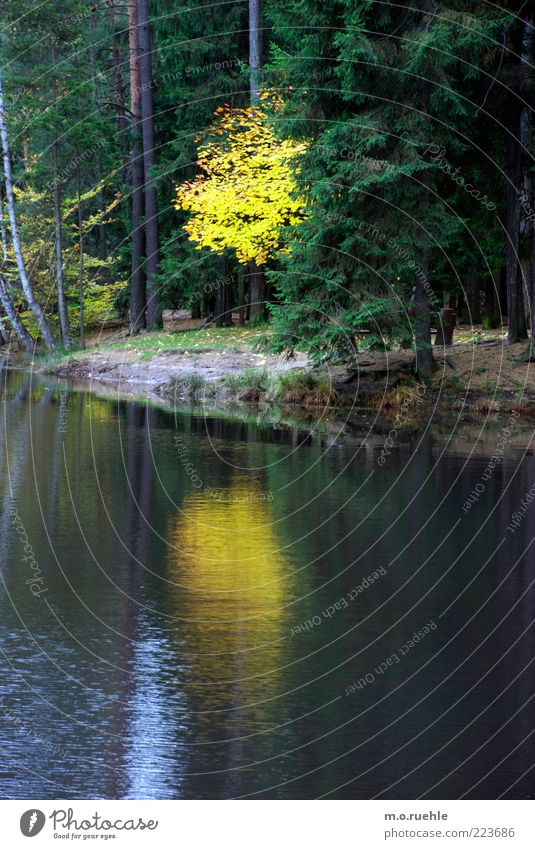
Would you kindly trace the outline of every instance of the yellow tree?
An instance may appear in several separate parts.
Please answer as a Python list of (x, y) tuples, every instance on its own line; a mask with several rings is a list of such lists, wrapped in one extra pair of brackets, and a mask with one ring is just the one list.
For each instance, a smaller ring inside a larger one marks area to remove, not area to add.
[(177, 187), (176, 207), (190, 211), (192, 215), (184, 228), (198, 249), (207, 248), (218, 253), (228, 249), (234, 250), (238, 261), (243, 264), (254, 261), (258, 265), (264, 265), (277, 251), (286, 250), (283, 230), (298, 223), (304, 216), (304, 200), (298, 193), (296, 179), (299, 158), (306, 149), (307, 143), (278, 139), (268, 121), (266, 113), (257, 107), (238, 109), (226, 106), (216, 109), (216, 119), (198, 150), (198, 164), (202, 171), (196, 178)]

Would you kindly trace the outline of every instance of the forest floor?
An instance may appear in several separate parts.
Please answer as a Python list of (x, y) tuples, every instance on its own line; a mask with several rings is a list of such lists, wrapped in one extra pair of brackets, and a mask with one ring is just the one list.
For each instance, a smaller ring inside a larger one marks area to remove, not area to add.
[[(313, 366), (305, 354), (299, 353), (291, 359), (266, 352), (265, 346), (269, 339), (269, 327), (199, 328), (199, 320), (167, 314), (164, 331), (131, 337), (124, 327), (89, 337), (87, 350), (51, 358), (36, 366), (47, 373), (95, 388), (105, 385), (117, 392), (180, 404), (186, 402), (236, 402), (244, 404), (269, 404), (292, 405), (309, 411), (323, 407), (369, 409), (391, 418), (414, 401), (414, 355), (412, 351), (359, 352), (352, 367)], [(493, 330), (462, 326), (456, 330), (454, 344), (447, 348), (435, 348), (436, 372), (431, 384), (422, 389), (418, 398), (418, 412), (427, 416), (430, 410), (475, 418), (484, 414), (502, 416), (515, 409), (524, 418), (535, 418), (535, 364), (523, 361), (527, 342), (507, 346), (505, 329)]]

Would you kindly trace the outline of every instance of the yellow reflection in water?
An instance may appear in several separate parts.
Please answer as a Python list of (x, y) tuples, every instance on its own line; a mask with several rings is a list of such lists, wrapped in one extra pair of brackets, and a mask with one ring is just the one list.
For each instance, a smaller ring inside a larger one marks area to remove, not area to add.
[[(288, 598), (288, 575), (291, 568), (280, 550), (282, 543), (277, 537), (272, 501), (264, 500), (260, 490), (251, 492), (250, 485), (237, 482), (216, 499), (209, 491), (187, 496), (174, 518), (170, 538), (175, 548), (172, 554), (173, 593), (178, 615), (182, 621), (180, 632), (186, 643), (186, 654), (193, 654), (188, 676), (189, 690), (202, 700), (202, 710), (216, 709), (262, 701), (265, 696), (266, 675), (272, 687), (281, 674), (277, 671), (283, 662), (282, 651), (289, 635), (288, 616), (283, 605)], [(260, 704), (253, 709), (256, 722), (265, 714)]]

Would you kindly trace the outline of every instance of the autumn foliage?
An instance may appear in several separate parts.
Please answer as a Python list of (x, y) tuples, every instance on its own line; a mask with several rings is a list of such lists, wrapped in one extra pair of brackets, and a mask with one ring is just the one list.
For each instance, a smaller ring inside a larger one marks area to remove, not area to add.
[(286, 250), (284, 235), (285, 229), (300, 222), (304, 216), (304, 199), (298, 195), (295, 177), (299, 158), (305, 151), (307, 144), (289, 139), (279, 140), (268, 122), (267, 113), (256, 107), (238, 109), (226, 106), (216, 109), (216, 119), (198, 149), (198, 164), (202, 171), (196, 178), (177, 187), (176, 206), (193, 213), (184, 228), (198, 249), (207, 248), (218, 253), (230, 248), (235, 251), (238, 261), (243, 264), (253, 260), (260, 266), (277, 252)]

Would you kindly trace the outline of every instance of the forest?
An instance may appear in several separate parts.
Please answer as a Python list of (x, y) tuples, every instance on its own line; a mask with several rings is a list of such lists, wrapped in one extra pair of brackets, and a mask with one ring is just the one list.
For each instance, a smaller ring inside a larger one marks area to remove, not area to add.
[(533, 166), (534, 29), (531, 5), (511, 0), (502, 3), (424, 0), (416, 7), (368, 0), (272, 0), (191, 5), (150, 0), (58, 1), (10, 0), (3, 8), (0, 42), (1, 228), (3, 254), (0, 273), (1, 337), (30, 352), (84, 349), (87, 334), (113, 320), (122, 321), (131, 336), (161, 329), (165, 310), (188, 310), (205, 324), (267, 326), (269, 349), (291, 355), (297, 349), (320, 361), (348, 362), (357, 350), (414, 349), (417, 374), (425, 380), (435, 368), (432, 335), (454, 310), (457, 321), (486, 329), (503, 328), (509, 344), (526, 341), (525, 359), (531, 359), (535, 290), (535, 172)]
[(260, 828), (256, 806), (199, 817), (199, 801), (350, 801), (358, 846), (437, 846), (438, 840), (532, 849), (535, 788), (535, 582), (533, 566), (535, 527), (535, 1), (512, 0), (0, 0), (0, 414), (0, 787), (7, 846), (26, 846), (26, 837), (130, 840), (132, 816), (153, 824), (158, 847), (176, 843), (232, 849), (297, 845), (318, 849), (348, 843), (349, 818), (324, 805), (271, 807)]

